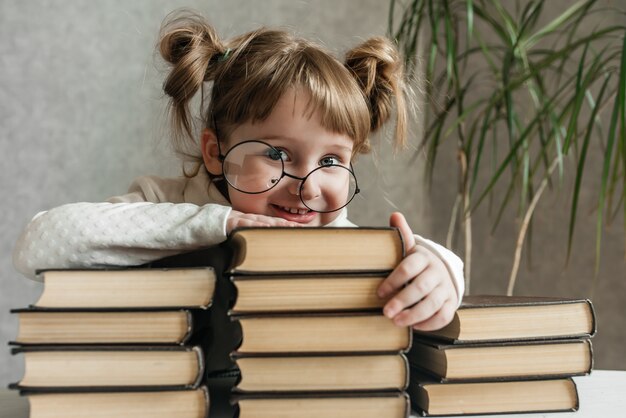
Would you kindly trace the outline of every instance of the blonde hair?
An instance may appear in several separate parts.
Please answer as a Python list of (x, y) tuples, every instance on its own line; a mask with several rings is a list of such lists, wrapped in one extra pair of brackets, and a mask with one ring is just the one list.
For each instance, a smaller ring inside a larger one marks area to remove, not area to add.
[[(389, 120), (395, 107), (397, 117), (395, 145), (403, 146), (406, 141), (407, 114), (406, 93), (402, 63), (394, 44), (385, 37), (373, 37), (347, 52), (344, 64), (319, 45), (282, 30), (262, 28), (228, 40), (222, 40), (204, 18), (191, 12), (177, 12), (167, 18), (162, 26), (159, 47), (161, 56), (173, 66), (163, 85), (164, 91), (170, 98), (169, 108), (171, 115), (175, 148), (179, 153), (200, 161), (199, 150), (189, 107), (191, 99), (200, 91), (204, 104), (206, 82), (212, 82), (210, 101), (203, 116), (203, 125), (215, 130), (214, 121), (225, 139), (238, 124), (263, 120), (269, 116), (282, 95), (290, 89), (301, 89), (310, 94), (309, 111), (320, 111), (322, 127), (334, 132), (347, 135), (354, 140), (354, 153), (366, 153), (370, 150), (369, 135)], [(187, 151), (195, 149), (198, 155)]]

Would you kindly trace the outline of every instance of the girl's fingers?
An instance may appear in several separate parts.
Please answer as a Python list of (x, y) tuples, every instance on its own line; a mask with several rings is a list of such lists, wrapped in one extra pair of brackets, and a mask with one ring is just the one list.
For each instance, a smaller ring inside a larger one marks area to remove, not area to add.
[(398, 228), (402, 238), (404, 245), (404, 249), (406, 254), (408, 254), (412, 251), (416, 244), (415, 237), (403, 214), (399, 212), (394, 212), (390, 217), (390, 226)]
[(433, 316), (424, 321), (414, 324), (412, 328), (416, 330), (425, 331), (430, 331), (437, 330), (442, 328), (451, 322), (453, 318), (456, 311), (456, 302), (450, 299), (443, 304), (443, 305), (439, 311)]
[(423, 258), (423, 255), (416, 257), (417, 249), (415, 238), (403, 214), (395, 211), (390, 217), (389, 226), (398, 228), (401, 235), (406, 256), (401, 262), (383, 282), (378, 289), (378, 296), (383, 299), (388, 297), (399, 290), (409, 280), (421, 273), (428, 265), (428, 260)]
[(378, 289), (378, 295), (382, 300), (389, 297), (400, 290), (410, 281), (417, 277), (427, 269), (430, 264), (430, 259), (426, 253), (419, 251), (419, 247), (415, 247), (414, 252), (403, 259), (400, 263), (381, 284)]
[(399, 326), (406, 326), (414, 324), (418, 324), (429, 322), (439, 313), (448, 301), (448, 295), (446, 291), (442, 286), (439, 286), (434, 289), (423, 299), (413, 306), (402, 311), (393, 318), (394, 323)]
[(274, 226), (291, 227), (302, 226), (296, 222), (294, 222), (285, 220), (285, 219), (262, 215), (241, 213), (237, 211), (232, 211), (227, 221), (227, 231), (228, 235), (233, 230), (240, 227), (270, 227)]
[(423, 299), (428, 295), (440, 284), (440, 280), (436, 274), (429, 270), (419, 275), (390, 300), (386, 304), (383, 311), (386, 317), (392, 318), (404, 309), (414, 305)]

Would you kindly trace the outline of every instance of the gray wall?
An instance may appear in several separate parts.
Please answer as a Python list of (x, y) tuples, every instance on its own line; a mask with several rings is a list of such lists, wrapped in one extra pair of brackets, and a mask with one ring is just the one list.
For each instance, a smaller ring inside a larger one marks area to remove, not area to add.
[[(190, 7), (206, 15), (225, 38), (264, 25), (288, 26), (307, 36), (320, 41), (339, 54), (371, 35), (385, 34), (388, 3), (374, 0), (272, 1), (111, 1), (96, 2), (75, 0), (37, 1), (0, 0), (0, 137), (2, 210), (0, 232), (0, 386), (20, 378), (22, 371), (21, 357), (11, 358), (6, 343), (17, 335), (16, 319), (8, 314), (8, 309), (26, 306), (35, 300), (41, 289), (40, 284), (23, 278), (12, 268), (11, 255), (14, 242), (29, 219), (38, 212), (64, 203), (80, 201), (100, 201), (109, 196), (124, 193), (133, 178), (142, 174), (178, 175), (180, 165), (169, 149), (161, 84), (164, 77), (164, 68), (154, 49), (160, 24), (167, 14), (178, 7)], [(352, 205), (352, 219), (361, 224), (385, 224), (395, 205), (410, 215), (414, 226), (420, 217), (419, 188), (412, 185), (409, 193), (396, 180), (398, 170), (411, 185), (419, 174), (416, 165), (407, 173), (402, 155), (393, 160), (388, 143), (383, 141), (373, 155), (361, 159), (356, 169), (364, 190), (363, 197)]]
[[(180, 166), (169, 150), (163, 112), (165, 103), (160, 88), (165, 72), (154, 52), (159, 25), (166, 14), (180, 6), (195, 8), (210, 18), (224, 37), (263, 25), (287, 25), (341, 53), (367, 36), (385, 33), (388, 2), (375, 0), (271, 1), (112, 1), (93, 2), (76, 0), (36, 1), (0, 0), (0, 157), (0, 190), (3, 196), (0, 225), (0, 386), (20, 378), (22, 371), (21, 358), (11, 358), (6, 343), (16, 335), (16, 321), (7, 313), (10, 308), (23, 307), (36, 300), (41, 286), (19, 276), (12, 268), (11, 251), (20, 231), (36, 212), (68, 202), (96, 201), (124, 192), (132, 179), (141, 174), (177, 175)], [(456, 165), (453, 152), (438, 167), (438, 174), (430, 195), (424, 195), (419, 164), (410, 164), (412, 151), (394, 157), (386, 140), (381, 140), (373, 155), (360, 159), (355, 168), (365, 191), (363, 198), (351, 205), (351, 219), (362, 225), (385, 225), (390, 212), (397, 209), (405, 212), (416, 231), (443, 243), (447, 228), (447, 220), (456, 185)], [(516, 293), (589, 296), (593, 262), (593, 215), (587, 216), (577, 234), (576, 256), (569, 268), (563, 271), (565, 226), (561, 210), (568, 201), (565, 190), (544, 201), (544, 212), (535, 229), (532, 271), (523, 266)], [(622, 347), (626, 342), (624, 327), (615, 325), (625, 318), (625, 283), (622, 234), (618, 225), (608, 232), (595, 299), (601, 329), (595, 341), (597, 368), (626, 368)], [(504, 293), (511, 261), (516, 223), (503, 224), (494, 236), (489, 235), (489, 221), (484, 210), (475, 217), (473, 293)]]

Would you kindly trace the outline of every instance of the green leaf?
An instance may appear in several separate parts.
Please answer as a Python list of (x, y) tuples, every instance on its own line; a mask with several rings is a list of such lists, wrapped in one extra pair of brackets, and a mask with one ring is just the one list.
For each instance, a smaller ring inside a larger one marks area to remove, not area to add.
[[(570, 213), (570, 219), (569, 224), (566, 262), (568, 262), (570, 258), (575, 226), (576, 216), (581, 185), (588, 149), (593, 131), (593, 124), (595, 123), (595, 119), (599, 110), (599, 106), (596, 106), (592, 111), (586, 130), (585, 137), (583, 141), (583, 145), (576, 169), (576, 176)], [(604, 82), (598, 95), (598, 101), (601, 101), (611, 77), (606, 77)]]
[(473, 37), (474, 27), (474, 20), (473, 1), (471, 0), (467, 0), (466, 5), (466, 12), (467, 28), (467, 32), (468, 40), (472, 38)]
[(543, 38), (556, 32), (560, 28), (569, 20), (575, 17), (579, 13), (587, 7), (587, 1), (579, 1), (567, 9), (561, 14), (551, 21), (540, 30), (525, 40), (526, 48), (531, 48)]

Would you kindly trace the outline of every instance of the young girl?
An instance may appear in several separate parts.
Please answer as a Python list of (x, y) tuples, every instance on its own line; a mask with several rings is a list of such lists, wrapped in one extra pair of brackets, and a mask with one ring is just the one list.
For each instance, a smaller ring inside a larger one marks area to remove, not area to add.
[[(36, 215), (19, 239), (14, 254), (15, 267), (25, 275), (34, 279), (36, 270), (50, 268), (84, 268), (138, 265), (173, 254), (221, 243), (234, 228), (246, 226), (354, 226), (347, 218), (346, 206), (358, 191), (352, 162), (357, 154), (369, 151), (368, 137), (388, 120), (395, 104), (397, 119), (396, 133), (399, 146), (405, 142), (406, 109), (402, 68), (396, 48), (385, 38), (372, 38), (348, 52), (344, 64), (317, 45), (280, 30), (260, 29), (229, 40), (221, 40), (212, 27), (196, 15), (184, 15), (169, 19), (162, 28), (159, 52), (173, 67), (163, 86), (171, 104), (176, 150), (195, 166), (181, 178), (142, 177), (133, 182), (127, 195), (114, 197), (103, 203), (78, 203), (65, 205)], [(383, 313), (401, 326), (410, 325), (419, 330), (437, 329), (450, 322), (463, 294), (462, 262), (453, 254), (441, 246), (413, 234), (403, 215), (394, 212), (389, 224), (399, 228), (405, 242), (407, 256), (380, 286), (378, 295), (387, 301)], [(204, 130), (195, 136), (188, 104), (199, 90), (203, 99), (211, 81), (210, 100), (203, 112)]]

